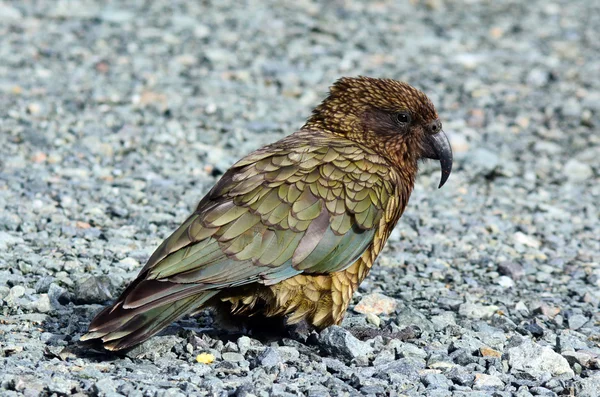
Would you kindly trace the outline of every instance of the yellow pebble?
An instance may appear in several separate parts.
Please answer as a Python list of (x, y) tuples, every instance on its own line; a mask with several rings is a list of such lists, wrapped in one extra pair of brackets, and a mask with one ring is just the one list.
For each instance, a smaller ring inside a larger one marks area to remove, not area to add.
[(207, 364), (211, 364), (215, 359), (214, 355), (213, 355), (209, 353), (202, 353), (198, 355), (197, 354), (196, 361), (199, 363)]

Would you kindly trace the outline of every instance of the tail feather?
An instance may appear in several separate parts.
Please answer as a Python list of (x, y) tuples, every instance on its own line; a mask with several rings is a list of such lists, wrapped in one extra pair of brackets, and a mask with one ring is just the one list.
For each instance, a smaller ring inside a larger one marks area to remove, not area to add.
[[(89, 332), (95, 332), (104, 333), (118, 326), (123, 325), (131, 320), (133, 317), (152, 310), (156, 308), (165, 307), (170, 303), (196, 296), (205, 296), (205, 294), (210, 294), (207, 300), (215, 294), (210, 291), (204, 291), (205, 288), (188, 285), (188, 289), (178, 290), (170, 294), (162, 294), (154, 300), (149, 300), (146, 302), (139, 302), (129, 303), (131, 294), (136, 292), (138, 289), (142, 289), (147, 286), (142, 282), (131, 292), (125, 291), (119, 300), (112, 306), (106, 308), (95, 316), (89, 326)], [(164, 285), (169, 288), (169, 284), (177, 286), (178, 285), (165, 282)]]
[(185, 315), (196, 311), (219, 291), (204, 291), (181, 299), (166, 301), (159, 305), (152, 303), (134, 308), (123, 308), (123, 301), (119, 300), (114, 306), (105, 309), (96, 316), (90, 325), (89, 331), (79, 339), (83, 341), (89, 341), (98, 340), (106, 350), (119, 350), (131, 347), (148, 339), (179, 318)]

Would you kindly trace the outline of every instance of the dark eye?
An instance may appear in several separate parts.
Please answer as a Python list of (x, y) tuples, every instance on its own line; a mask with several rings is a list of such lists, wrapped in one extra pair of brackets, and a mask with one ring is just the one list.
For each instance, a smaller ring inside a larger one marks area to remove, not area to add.
[(410, 115), (409, 114), (405, 112), (400, 112), (402, 113), (398, 113), (396, 117), (397, 117), (397, 121), (402, 124), (406, 124), (410, 123), (411, 119)]

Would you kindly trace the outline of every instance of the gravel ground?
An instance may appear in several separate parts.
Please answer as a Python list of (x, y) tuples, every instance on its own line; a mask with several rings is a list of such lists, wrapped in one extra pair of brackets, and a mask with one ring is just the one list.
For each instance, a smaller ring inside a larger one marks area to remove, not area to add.
[[(600, 134), (600, 1), (422, 1), (334, 2), (218, 1), (14, 1), (0, 2), (0, 396), (26, 395), (171, 396), (189, 395), (284, 396), (392, 395), (463, 396), (600, 395)], [(337, 77), (360, 74), (405, 80), (429, 93), (437, 106), (455, 151), (455, 170), (445, 187), (437, 191), (438, 165), (424, 164), (408, 209), (375, 267), (356, 295), (342, 327), (332, 327), (304, 342), (225, 334), (209, 313), (174, 324), (162, 334), (123, 356), (103, 356), (78, 349), (75, 344), (93, 315), (133, 278), (154, 249), (181, 222), (224, 170), (241, 156), (298, 128)], [(353, 324), (385, 329), (395, 336), (358, 340), (347, 331)]]

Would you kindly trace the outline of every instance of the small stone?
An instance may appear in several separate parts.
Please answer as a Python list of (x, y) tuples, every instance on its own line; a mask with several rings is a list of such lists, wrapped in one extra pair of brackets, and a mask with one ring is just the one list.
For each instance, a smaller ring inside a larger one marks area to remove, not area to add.
[(210, 103), (206, 105), (205, 109), (205, 113), (210, 115), (216, 113), (217, 109), (217, 108), (216, 104), (212, 103)]
[(106, 377), (108, 378), (103, 378), (98, 380), (94, 385), (95, 392), (100, 395), (106, 395), (115, 394), (116, 392), (117, 384), (116, 386), (115, 381), (110, 378)]
[(425, 359), (427, 356), (427, 352), (411, 343), (406, 343), (396, 339), (392, 339), (390, 342), (390, 347), (393, 347), (396, 353), (400, 356), (404, 358), (410, 358)]
[(247, 351), (263, 351), (264, 349), (263, 345), (258, 341), (254, 339), (250, 338), (246, 336), (241, 336), (237, 341), (238, 348), (240, 353), (245, 355)]
[(0, 231), (0, 251), (4, 251), (8, 250), (9, 247), (19, 244), (23, 244), (24, 242), (25, 241), (21, 238), (17, 236), (13, 236), (12, 234), (2, 231)]
[(101, 15), (101, 17), (104, 21), (117, 24), (125, 23), (131, 21), (135, 15), (131, 12), (126, 10), (110, 9), (106, 9)]
[(475, 379), (473, 387), (476, 390), (502, 389), (505, 386), (501, 379), (496, 376), (479, 373), (475, 374)]
[(355, 359), (359, 357), (366, 357), (372, 353), (373, 349), (370, 345), (359, 340), (346, 330), (338, 326), (332, 326), (321, 332), (319, 340), (321, 346), (326, 352), (335, 356), (341, 356), (349, 360)]
[[(582, 299), (583, 302), (592, 304), (595, 308), (596, 307), (600, 305), (600, 295), (598, 294), (591, 294), (588, 290), (584, 295)], [(600, 278), (599, 278), (596, 283), (600, 283)]]
[(576, 351), (567, 351), (562, 353), (562, 355), (572, 366), (575, 362), (579, 364), (583, 367), (589, 368), (593, 364), (595, 365), (598, 361), (598, 355), (591, 352), (584, 351), (580, 351), (574, 352)]
[(575, 394), (579, 397), (598, 397), (598, 392), (600, 389), (600, 374), (597, 373), (587, 378), (583, 379), (579, 382), (579, 388), (578, 393)]
[(587, 164), (581, 162), (575, 159), (570, 159), (565, 165), (563, 169), (563, 173), (569, 181), (574, 182), (581, 182), (587, 180), (591, 178), (593, 174), (592, 168)]
[(563, 115), (570, 117), (574, 117), (575, 118), (580, 116), (582, 110), (582, 106), (581, 105), (577, 99), (573, 97), (569, 97), (564, 103), (562, 110)]
[(569, 328), (573, 330), (576, 330), (580, 328), (587, 323), (589, 319), (587, 317), (580, 314), (571, 315), (568, 319)]
[(15, 21), (22, 19), (23, 17), (22, 13), (16, 8), (3, 3), (0, 3), (0, 21), (6, 22)]
[(459, 367), (455, 367), (450, 370), (447, 375), (455, 384), (466, 386), (469, 386), (473, 384), (475, 377), (471, 372), (465, 370), (465, 368)]
[(424, 385), (429, 389), (448, 389), (452, 384), (450, 380), (447, 377), (440, 373), (429, 373), (423, 376), (421, 380)]
[(225, 361), (236, 362), (240, 362), (245, 360), (243, 355), (239, 353), (231, 352), (224, 352), (226, 353), (222, 353), (222, 359)]
[(519, 279), (525, 275), (525, 272), (523, 268), (519, 263), (513, 262), (503, 262), (498, 265), (498, 272), (503, 275), (507, 276), (515, 280)]
[(383, 350), (379, 351), (372, 362), (372, 365), (375, 366), (381, 365), (386, 363), (393, 362), (395, 359), (395, 353), (394, 349), (381, 349)]
[(583, 100), (583, 106), (596, 112), (600, 111), (600, 91), (597, 91), (593, 92), (588, 92), (584, 99)]
[(544, 334), (544, 328), (543, 328), (535, 321), (531, 321), (533, 322), (526, 323), (523, 327), (524, 330), (530, 333), (535, 337), (542, 337)]
[(489, 30), (490, 36), (496, 39), (497, 39), (501, 38), (504, 34), (504, 29), (503, 29), (499, 27), (493, 27)]
[(548, 71), (537, 68), (533, 68), (528, 74), (526, 80), (528, 84), (537, 87), (542, 87), (548, 83), (550, 76)]
[[(35, 375), (27, 376), (29, 375), (23, 375), (25, 376), (20, 376), (14, 379), (14, 388), (17, 392), (21, 392), (25, 396), (37, 396), (44, 395), (44, 390), (46, 386), (43, 381), (39, 378), (36, 379)], [(0, 10), (1, 13), (1, 7)]]
[(139, 267), (140, 265), (139, 261), (134, 258), (130, 257), (127, 257), (119, 261), (119, 265), (124, 267), (127, 271), (132, 271)]
[(10, 289), (9, 296), (13, 298), (18, 298), (22, 297), (25, 293), (25, 289), (23, 286), (17, 285)]
[(131, 359), (158, 356), (164, 355), (166, 352), (170, 352), (176, 345), (180, 345), (182, 340), (178, 337), (174, 335), (165, 335), (163, 336), (154, 336), (143, 343), (126, 352), (125, 355)]
[(545, 377), (560, 376), (568, 378), (572, 378), (574, 373), (566, 359), (548, 347), (539, 345), (529, 339), (518, 345), (507, 350), (508, 362), (511, 373), (525, 375), (532, 379), (536, 379)]
[(42, 152), (37, 152), (32, 155), (31, 160), (32, 161), (35, 163), (42, 163), (46, 161), (47, 157), (46, 153)]
[(235, 343), (231, 341), (228, 341), (224, 346), (222, 351), (225, 352), (238, 352), (240, 351), (238, 345)]
[(24, 350), (23, 346), (12, 344), (4, 344), (4, 345), (0, 347), (6, 356), (13, 355), (11, 354), (23, 352), (22, 351)]
[(48, 296), (53, 307), (60, 307), (64, 303), (68, 303), (69, 299), (69, 295), (68, 291), (54, 282), (52, 282), (48, 288)]
[(483, 319), (488, 318), (495, 314), (499, 307), (494, 305), (490, 305), (488, 306), (479, 304), (469, 303), (462, 303), (459, 308), (459, 315), (470, 318), (477, 319)]
[(514, 282), (510, 277), (505, 276), (501, 276), (496, 279), (496, 283), (505, 288), (510, 288), (514, 287), (515, 283)]
[(365, 315), (367, 322), (368, 322), (378, 327), (380, 326), (381, 320), (378, 316), (372, 313), (368, 313)]
[(41, 107), (39, 103), (30, 103), (27, 107), (27, 112), (32, 115), (35, 115), (41, 112)]
[(445, 329), (448, 327), (456, 325), (455, 314), (447, 311), (442, 313), (442, 314), (431, 317), (431, 321), (433, 324), (436, 331), (440, 331)]
[(10, 293), (10, 288), (6, 287), (7, 286), (0, 285), (0, 299), (4, 300), (4, 299), (8, 297)]
[(51, 276), (43, 276), (45, 277), (40, 277), (36, 283), (35, 286), (36, 293), (47, 293), (50, 285), (54, 280), (55, 279)]
[(540, 241), (533, 237), (525, 234), (521, 232), (516, 232), (513, 236), (514, 239), (516, 243), (524, 245), (533, 248), (539, 248), (541, 245)]
[(529, 313), (529, 310), (523, 301), (519, 301), (515, 306), (515, 310), (525, 313)]
[(421, 312), (417, 309), (410, 306), (408, 306), (399, 313), (395, 319), (397, 324), (400, 329), (404, 329), (408, 327), (415, 326), (419, 328), (422, 332), (433, 333), (434, 329), (433, 323)]
[(396, 300), (379, 293), (375, 293), (364, 296), (359, 303), (355, 306), (354, 311), (363, 314), (370, 314), (379, 315), (381, 314), (388, 315), (394, 311), (397, 305)]
[(194, 36), (200, 39), (207, 37), (210, 35), (210, 29), (207, 25), (201, 24), (197, 24), (194, 28), (193, 32)]
[(494, 357), (498, 358), (502, 356), (502, 353), (498, 351), (488, 347), (481, 347), (479, 350), (482, 357)]
[(276, 366), (280, 364), (282, 362), (281, 358), (278, 353), (274, 348), (267, 348), (258, 358), (258, 360), (261, 366), (268, 367)]
[(74, 298), (77, 303), (103, 303), (113, 298), (110, 292), (110, 279), (106, 276), (99, 276), (89, 275), (89, 276), (79, 281), (77, 284)]
[(47, 389), (50, 395), (55, 393), (59, 395), (67, 395), (71, 394), (71, 390), (72, 390), (79, 384), (76, 381), (64, 378), (58, 375), (52, 377), (50, 381), (47, 385)]
[(290, 346), (281, 346), (276, 348), (276, 350), (281, 358), (282, 362), (292, 362), (296, 361), (300, 358), (300, 354), (298, 350), (294, 347)]
[(36, 302), (35, 300), (34, 306), (37, 311), (41, 313), (47, 313), (52, 310), (52, 307), (48, 294), (45, 293), (40, 295), (40, 297)]
[(483, 56), (473, 53), (460, 53), (454, 56), (454, 61), (461, 65), (468, 70), (472, 70), (476, 68), (480, 63), (485, 61), (485, 58)]
[(558, 307), (550, 306), (546, 304), (541, 304), (541, 305), (533, 310), (533, 312), (537, 314), (541, 314), (549, 318), (550, 319), (552, 319), (560, 313), (560, 308)]

